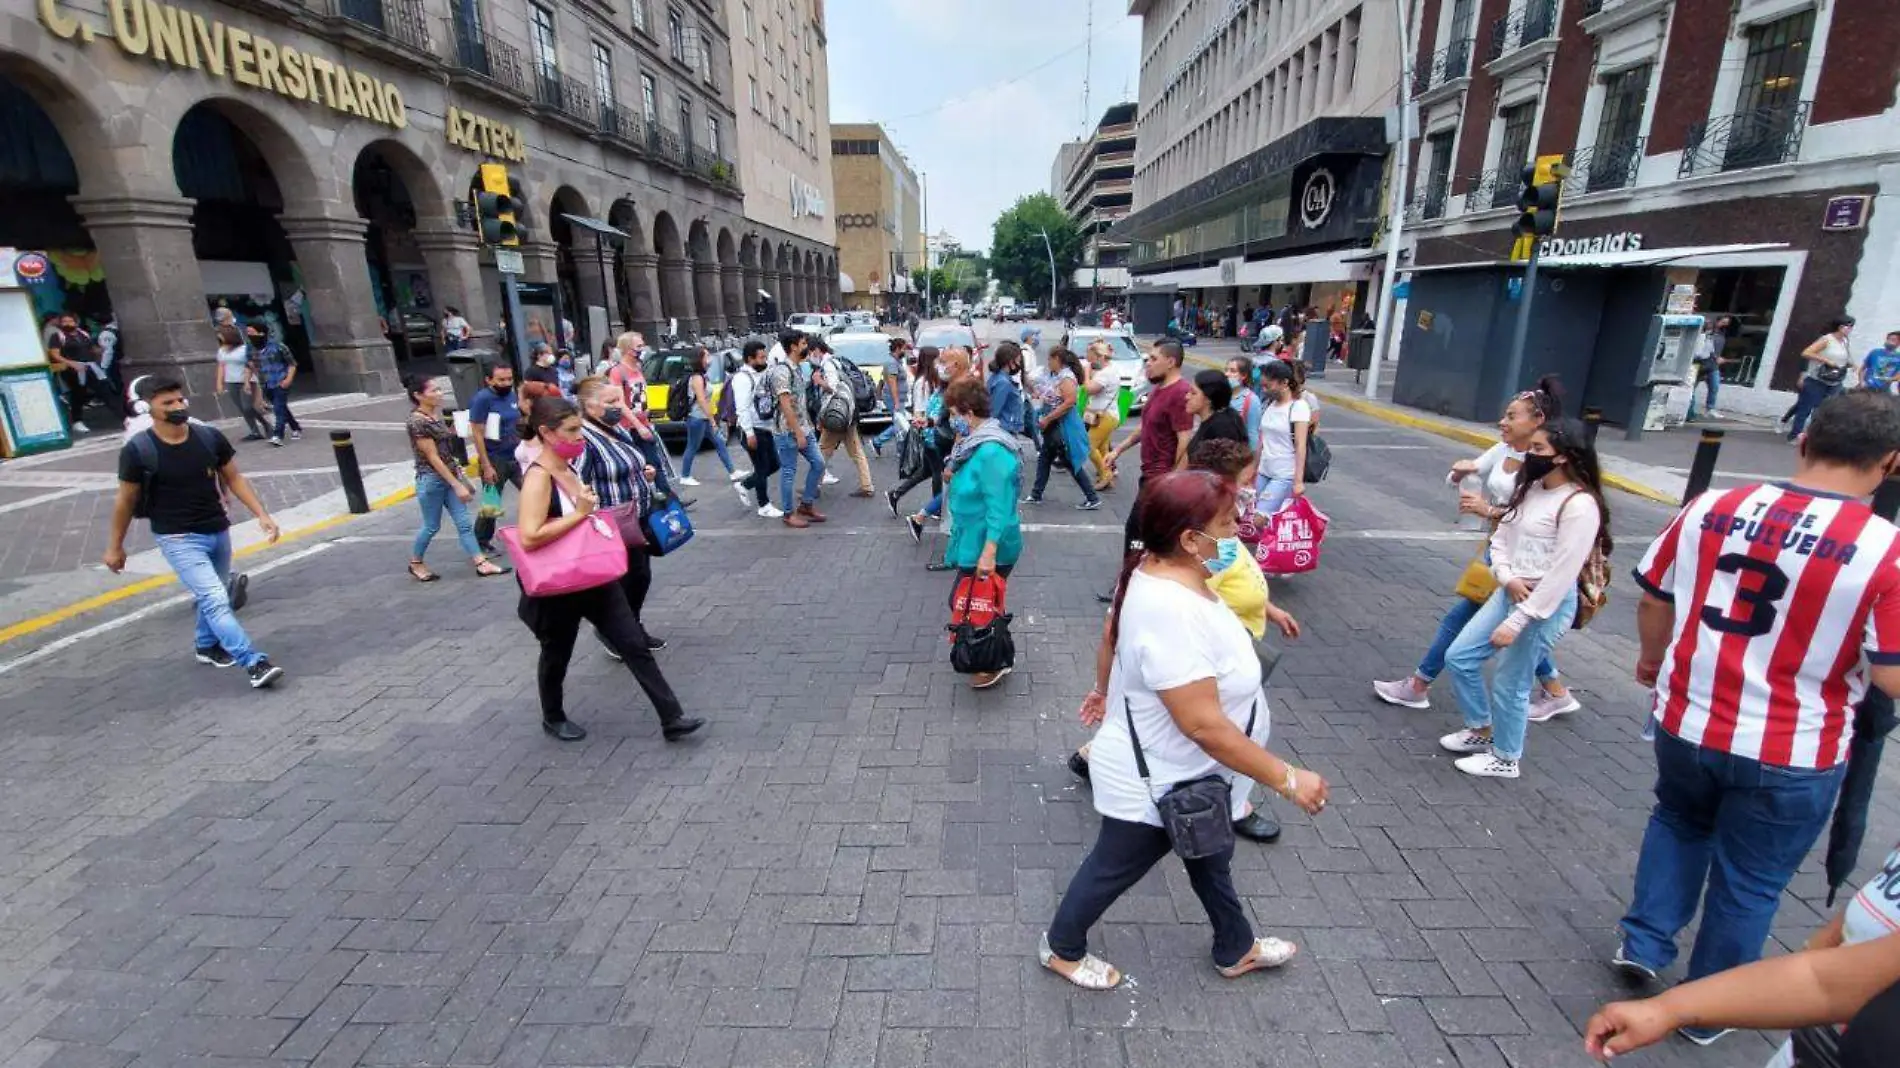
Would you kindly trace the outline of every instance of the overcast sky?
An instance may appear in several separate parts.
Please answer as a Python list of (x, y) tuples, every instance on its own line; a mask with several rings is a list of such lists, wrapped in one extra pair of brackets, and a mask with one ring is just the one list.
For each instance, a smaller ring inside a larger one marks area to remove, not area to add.
[[(833, 122), (879, 122), (927, 179), (930, 234), (946, 230), (969, 248), (987, 248), (996, 216), (1022, 195), (1046, 190), (1057, 146), (1091, 127), (1109, 105), (1134, 96), (1138, 83), (1140, 22), (1127, 16), (1124, 0), (830, 0), (826, 4)], [(1094, 4), (1093, 62), (1084, 63), (1089, 5)], [(1086, 69), (1092, 69), (1089, 117), (1084, 121), (1082, 87)]]

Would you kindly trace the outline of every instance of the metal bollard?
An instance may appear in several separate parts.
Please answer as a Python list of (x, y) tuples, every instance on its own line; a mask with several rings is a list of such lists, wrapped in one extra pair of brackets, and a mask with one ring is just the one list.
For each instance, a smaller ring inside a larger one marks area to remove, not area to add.
[(1719, 429), (1704, 429), (1689, 473), (1682, 504), (1686, 506), (1690, 500), (1708, 490), (1714, 476), (1717, 459), (1724, 437), (1724, 431)]
[(1582, 409), (1582, 421), (1584, 425), (1587, 443), (1594, 449), (1599, 429), (1603, 419), (1603, 413), (1600, 407), (1590, 406)]
[(350, 431), (331, 431), (330, 436), (335, 454), (340, 477), (350, 512), (354, 514), (367, 514), (370, 509)]
[(1900, 478), (1890, 478), (1882, 483), (1873, 496), (1871, 504), (1872, 510), (1879, 516), (1891, 522), (1900, 514)]

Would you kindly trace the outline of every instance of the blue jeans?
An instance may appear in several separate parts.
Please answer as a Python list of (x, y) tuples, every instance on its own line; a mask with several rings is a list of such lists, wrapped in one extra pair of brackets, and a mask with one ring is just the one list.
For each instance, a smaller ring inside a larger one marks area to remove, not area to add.
[(266, 398), (271, 405), (274, 418), (274, 426), (271, 434), (272, 438), (280, 439), (284, 437), (287, 427), (300, 433), (302, 428), (289, 408), (289, 387), (281, 386), (262, 386)]
[(1256, 514), (1269, 515), (1277, 512), (1285, 505), (1292, 495), (1293, 483), (1291, 478), (1278, 478), (1261, 476), (1258, 486), (1256, 505)]
[[(1511, 760), (1521, 760), (1528, 721), (1528, 702), (1536, 663), (1546, 658), (1550, 649), (1569, 628), (1577, 603), (1573, 588), (1551, 618), (1528, 621), (1511, 645), (1499, 651), (1490, 644), (1491, 635), (1516, 607), (1501, 587), (1473, 614), (1445, 657), (1467, 729), (1492, 728), (1494, 755)], [(1497, 662), (1488, 694), (1483, 673), (1485, 662), (1495, 657)]]
[[(1702, 370), (1701, 384), (1706, 386), (1706, 408), (1711, 411), (1716, 409), (1718, 392), (1721, 382), (1719, 366), (1710, 365)], [(1696, 415), (1696, 390), (1692, 390), (1687, 417), (1693, 419)]]
[(171, 534), (154, 536), (159, 550), (182, 584), (194, 597), (196, 612), (195, 647), (200, 650), (221, 647), (243, 667), (248, 668), (265, 659), (265, 655), (254, 648), (231, 608), (226, 582), (231, 570), (232, 548), (229, 531), (214, 534)]
[(694, 461), (703, 441), (710, 437), (716, 455), (729, 475), (735, 471), (722, 433), (717, 432), (712, 421), (689, 414), (687, 421), (687, 439), (680, 473), (682, 478), (690, 478)]
[[(793, 433), (774, 434), (780, 465), (780, 492), (785, 512), (790, 513), (800, 504), (815, 504), (818, 498), (825, 464), (814, 433), (807, 433), (805, 444), (801, 449)], [(802, 455), (808, 465), (802, 499), (793, 499), (797, 462)]]
[(482, 554), (474, 534), (473, 523), (467, 505), (439, 475), (432, 472), (417, 474), (415, 491), (422, 518), (422, 524), (415, 537), (412, 547), (412, 560), (423, 561), (428, 546), (441, 527), (441, 511), (446, 507), (456, 528), (459, 543), (465, 555), (472, 559)]
[[(1417, 676), (1428, 684), (1434, 681), (1443, 671), (1447, 653), (1480, 606), (1466, 597), (1459, 596), (1454, 599), (1442, 618), (1435, 638), (1416, 669)], [(1548, 682), (1556, 679), (1560, 676), (1547, 655), (1536, 664), (1535, 679)], [(1484, 560), (1489, 563), (1488, 549)]]
[(1808, 420), (1818, 406), (1839, 391), (1839, 386), (1824, 383), (1812, 377), (1807, 377), (1802, 380), (1799, 394), (1791, 414), (1788, 433), (1789, 440), (1793, 440), (1803, 433)]
[(1628, 958), (1660, 971), (1678, 955), (1674, 939), (1695, 915), (1699, 897), (1703, 914), (1689, 964), (1689, 981), (1756, 961), (1770, 932), (1779, 897), (1828, 822), (1846, 765), (1824, 770), (1780, 767), (1694, 745), (1660, 729), (1653, 744), (1657, 762), (1656, 801), (1641, 847), (1630, 909), (1622, 921)]

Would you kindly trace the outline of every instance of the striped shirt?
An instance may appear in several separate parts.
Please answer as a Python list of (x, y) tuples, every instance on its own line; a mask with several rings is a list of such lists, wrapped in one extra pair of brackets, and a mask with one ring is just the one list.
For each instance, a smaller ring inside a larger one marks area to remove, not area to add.
[(645, 460), (628, 431), (618, 428), (608, 429), (590, 421), (584, 421), (582, 427), (585, 451), (575, 466), (579, 477), (596, 495), (599, 507), (604, 509), (637, 502), (642, 518), (651, 512), (652, 489), (644, 474)]
[(1688, 505), (1656, 539), (1635, 571), (1636, 581), (1651, 595), (1676, 604), (1675, 633), (1664, 657), (1655, 692), (1654, 713), (1665, 730), (1692, 744), (1782, 767), (1825, 769), (1844, 761), (1852, 732), (1852, 713), (1867, 688), (1867, 664), (1900, 664), (1900, 531), (1858, 501), (1783, 484), (1761, 484), (1702, 494)]

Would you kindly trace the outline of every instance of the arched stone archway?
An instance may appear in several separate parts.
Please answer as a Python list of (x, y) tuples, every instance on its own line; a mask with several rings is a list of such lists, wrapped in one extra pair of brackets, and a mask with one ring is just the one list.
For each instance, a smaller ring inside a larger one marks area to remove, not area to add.
[[(440, 360), (440, 323), (452, 310), (470, 322), (476, 346), (488, 345), (495, 321), (481, 278), (478, 236), (456, 223), (449, 191), (436, 167), (423, 159), (409, 144), (394, 138), (369, 138), (357, 152), (352, 177), (354, 208), (371, 225), (366, 237), (366, 259), (386, 320), (391, 308), (411, 311), (432, 320), (432, 342), (426, 347), (408, 345), (400, 333), (392, 336), (399, 358), (406, 347), (412, 360), (426, 353)], [(426, 280), (420, 295), (413, 276), (419, 272)], [(396, 194), (385, 188), (394, 183)]]
[(843, 295), (841, 290), (839, 265), (835, 254), (826, 256), (825, 281), (833, 306), (843, 308)]
[(723, 226), (718, 230), (715, 240), (715, 254), (719, 270), (720, 289), (723, 299), (727, 330), (731, 332), (743, 332), (749, 319), (743, 294), (744, 286), (743, 269), (739, 259), (737, 242), (729, 229)]
[[(760, 267), (761, 245), (757, 234), (749, 234), (740, 242), (739, 251), (742, 276), (743, 307), (749, 310), (756, 309), (761, 298), (761, 291), (765, 289), (763, 272)], [(759, 315), (754, 313), (750, 315), (751, 325), (757, 328)]]
[(723, 302), (719, 287), (718, 268), (707, 219), (702, 217), (690, 223), (687, 238), (687, 248), (693, 276), (697, 332), (712, 333), (722, 330), (724, 321)]
[(799, 273), (805, 304), (809, 310), (815, 310), (822, 304), (817, 295), (814, 258), (813, 253), (808, 249), (803, 251), (800, 257)]
[[(577, 335), (585, 330), (588, 306), (608, 307), (605, 286), (604, 243), (598, 242), (594, 233), (569, 221), (567, 217), (592, 218), (594, 213), (585, 196), (572, 185), (560, 185), (550, 196), (545, 220), (553, 258), (553, 279), (558, 283), (561, 317), (574, 324)], [(541, 323), (537, 313), (523, 309), (530, 346), (537, 340), (547, 340), (557, 348), (579, 346), (580, 338), (561, 337), (561, 324), (551, 321)], [(597, 350), (597, 339), (587, 338), (588, 343)], [(534, 268), (529, 266), (530, 278), (534, 277)]]
[(782, 284), (778, 271), (777, 248), (769, 239), (761, 239), (759, 243), (759, 286), (770, 295), (777, 316), (781, 321), (785, 313), (786, 297), (782, 290)]
[(793, 266), (792, 249), (782, 243), (777, 249), (774, 261), (777, 278), (777, 294), (779, 295), (781, 319), (804, 309), (798, 303)]
[(654, 249), (659, 258), (661, 305), (660, 317), (664, 320), (678, 319), (678, 331), (683, 335), (696, 331), (696, 312), (689, 264), (685, 257), (685, 248), (678, 225), (670, 213), (663, 211), (656, 215), (654, 223)]
[(621, 318), (626, 327), (651, 335), (657, 334), (659, 282), (657, 276), (658, 259), (646, 237), (646, 230), (632, 200), (622, 199), (614, 202), (608, 216), (608, 223), (629, 235), (615, 250), (615, 279)]

